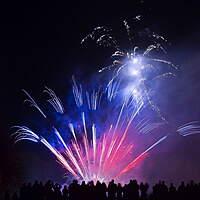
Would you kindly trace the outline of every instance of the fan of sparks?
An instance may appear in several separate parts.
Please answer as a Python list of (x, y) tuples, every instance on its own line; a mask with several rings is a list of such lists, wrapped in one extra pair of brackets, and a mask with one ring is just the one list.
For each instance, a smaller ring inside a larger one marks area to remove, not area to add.
[[(53, 153), (59, 163), (75, 178), (79, 180), (90, 181), (103, 181), (107, 182), (114, 178), (117, 181), (122, 180), (123, 175), (131, 170), (147, 156), (148, 152), (167, 138), (167, 136), (163, 136), (157, 139), (150, 145), (140, 153), (133, 158), (134, 145), (133, 136), (142, 134), (144, 135), (159, 127), (163, 123), (152, 123), (148, 120), (139, 120), (138, 115), (144, 109), (145, 105), (141, 97), (136, 99), (132, 94), (121, 97), (120, 82), (113, 82), (104, 88), (100, 87), (91, 91), (84, 91), (83, 86), (77, 83), (73, 76), (73, 95), (76, 107), (73, 109), (73, 113), (77, 112), (77, 119), (65, 120), (66, 128), (61, 134), (60, 128), (57, 124), (53, 125), (50, 123), (51, 127), (51, 131), (48, 136), (42, 136), (39, 131), (34, 131), (25, 126), (16, 126), (17, 131), (13, 134), (16, 142), (27, 140), (38, 143), (41, 143)], [(47, 100), (59, 115), (64, 116), (65, 110), (61, 101), (51, 89), (45, 88), (44, 92), (50, 97)], [(39, 106), (27, 91), (23, 90), (28, 98), (24, 100), (37, 110), (48, 123), (47, 115)], [(70, 135), (70, 139), (66, 140), (62, 137), (66, 134)]]

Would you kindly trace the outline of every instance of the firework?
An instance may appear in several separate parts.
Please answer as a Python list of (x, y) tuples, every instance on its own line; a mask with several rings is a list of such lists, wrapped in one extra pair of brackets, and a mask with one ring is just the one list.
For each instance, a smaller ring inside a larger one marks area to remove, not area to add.
[[(142, 151), (137, 155), (133, 156), (134, 148), (134, 140), (129, 138), (134, 138), (134, 135), (144, 135), (159, 127), (163, 123), (151, 123), (150, 120), (139, 119), (138, 114), (141, 113), (145, 106), (142, 98), (136, 97), (131, 93), (122, 97), (120, 89), (120, 83), (114, 81), (106, 86), (105, 89), (93, 89), (92, 92), (84, 91), (83, 86), (77, 83), (74, 77), (72, 77), (73, 85), (72, 91), (76, 108), (73, 109), (73, 113), (77, 112), (77, 118), (64, 121), (66, 125), (64, 132), (60, 130), (59, 124), (52, 125), (52, 120), (51, 123), (52, 129), (51, 133), (54, 133), (50, 136), (43, 136), (37, 131), (33, 131), (29, 128), (25, 126), (16, 126), (17, 130), (13, 135), (16, 142), (27, 140), (38, 143), (42, 143), (46, 147), (53, 153), (59, 163), (75, 178), (79, 180), (83, 180), (87, 182), (92, 180), (96, 182), (98, 180), (107, 182), (113, 179), (120, 181), (122, 176), (131, 170), (146, 157), (149, 151), (166, 139), (166, 136), (156, 139), (154, 143)], [(61, 115), (65, 116), (65, 110), (61, 101), (52, 90), (46, 87), (44, 91), (49, 95), (47, 102)], [(28, 92), (23, 90), (28, 98), (25, 101), (38, 110), (41, 115), (47, 120), (48, 116), (38, 105)], [(68, 140), (63, 137), (64, 134), (70, 135), (70, 139)]]
[[(173, 77), (177, 68), (172, 62), (151, 56), (156, 51), (160, 51), (166, 55), (166, 51), (164, 45), (167, 41), (164, 37), (149, 31), (149, 28), (142, 32), (133, 32), (132, 28), (125, 19), (123, 23), (128, 36), (131, 48), (128, 50), (121, 48), (118, 42), (112, 34), (112, 30), (104, 26), (96, 28), (82, 40), (82, 44), (91, 39), (101, 46), (112, 47), (114, 50), (112, 54), (113, 62), (110, 66), (100, 69), (98, 75), (111, 70), (111, 78), (108, 72), (108, 79), (102, 84), (97, 81), (97, 86), (86, 88), (77, 82), (73, 75), (72, 80), (73, 85), (72, 92), (74, 101), (68, 108), (64, 106), (53, 90), (47, 87), (43, 90), (48, 96), (47, 102), (53, 107), (61, 122), (62, 126), (55, 120), (49, 118), (48, 113), (41, 109), (37, 103), (27, 91), (23, 90), (27, 97), (26, 101), (40, 113), (51, 128), (50, 134), (41, 134), (38, 130), (34, 131), (25, 126), (17, 126), (17, 131), (13, 134), (16, 142), (23, 140), (29, 140), (37, 143), (41, 143), (53, 153), (57, 160), (70, 175), (79, 180), (83, 180), (87, 182), (92, 180), (96, 182), (97, 180), (108, 182), (112, 179), (118, 181), (122, 181), (124, 176), (136, 167), (139, 163), (145, 159), (149, 152), (158, 145), (167, 139), (168, 135), (162, 135), (155, 137), (151, 144), (141, 145), (145, 147), (137, 149), (139, 139), (145, 137), (159, 127), (166, 124), (166, 120), (161, 114), (160, 110), (154, 103), (151, 98), (151, 83), (156, 80), (165, 77)], [(151, 119), (146, 117), (143, 112), (148, 105), (159, 114), (160, 120), (153, 123)], [(180, 128), (176, 131), (183, 135), (187, 135), (191, 128), (197, 132), (200, 130), (198, 126), (194, 124), (188, 124)], [(143, 41), (149, 41), (146, 46), (142, 43), (137, 42), (141, 36)], [(137, 16), (133, 21), (140, 22), (142, 16)], [(164, 71), (159, 69), (164, 66), (167, 66)]]
[[(134, 31), (127, 20), (124, 20), (123, 23), (128, 37), (129, 45), (130, 43), (128, 50), (120, 46), (119, 42), (114, 35), (111, 29), (103, 26), (101, 27), (97, 27), (81, 41), (81, 45), (85, 43), (89, 40), (95, 41), (98, 46), (108, 47), (113, 49), (114, 52), (110, 54), (114, 61), (110, 66), (104, 67), (99, 70), (100, 73), (106, 71), (112, 71), (112, 77), (109, 84), (111, 84), (114, 80), (123, 78), (119, 74), (125, 74), (124, 79), (127, 79), (127, 76), (132, 76), (131, 82), (133, 82), (134, 86), (133, 91), (138, 94), (142, 93), (143, 98), (159, 116), (163, 121), (168, 122), (165, 118), (161, 113), (159, 108), (153, 103), (151, 96), (151, 86), (152, 82), (162, 78), (171, 77), (175, 77), (178, 67), (171, 62), (158, 57), (154, 57), (155, 52), (160, 52), (166, 54), (167, 52), (165, 47), (167, 43), (167, 41), (164, 37), (153, 32), (149, 28), (145, 28), (141, 30), (136, 30), (138, 23), (141, 24), (141, 20), (142, 16), (137, 16), (133, 19), (134, 27)], [(164, 68), (164, 70), (160, 70), (160, 68)]]
[(182, 136), (187, 136), (200, 133), (200, 122), (198, 121), (194, 121), (187, 123), (179, 127), (178, 126), (177, 132)]

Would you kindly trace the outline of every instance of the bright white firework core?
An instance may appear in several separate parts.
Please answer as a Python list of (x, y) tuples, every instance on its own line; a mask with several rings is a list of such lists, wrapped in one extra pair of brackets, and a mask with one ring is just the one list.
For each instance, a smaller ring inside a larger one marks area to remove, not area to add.
[(130, 69), (130, 74), (133, 76), (138, 76), (140, 73), (140, 71), (136, 69), (133, 69), (131, 66)]
[(139, 59), (135, 57), (135, 58), (132, 59), (133, 64), (138, 64), (139, 60)]

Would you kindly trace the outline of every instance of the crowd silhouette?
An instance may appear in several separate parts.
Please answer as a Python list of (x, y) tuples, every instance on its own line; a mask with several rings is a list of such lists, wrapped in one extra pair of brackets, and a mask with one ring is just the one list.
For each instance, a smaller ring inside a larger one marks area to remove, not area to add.
[(6, 200), (82, 200), (144, 200), (198, 200), (200, 197), (200, 183), (195, 183), (192, 181), (186, 184), (183, 181), (177, 188), (171, 183), (168, 187), (164, 181), (160, 181), (153, 186), (151, 190), (149, 188), (149, 184), (141, 182), (140, 184), (135, 180), (130, 180), (129, 183), (122, 186), (120, 183), (116, 184), (113, 180), (107, 185), (104, 183), (100, 183), (98, 180), (95, 185), (92, 181), (86, 184), (84, 181), (80, 184), (75, 179), (71, 184), (62, 186), (51, 181), (48, 181), (44, 184), (41, 182), (36, 181), (32, 184), (30, 183), (22, 185), (18, 192), (12, 193), (12, 194), (7, 191), (4, 198)]

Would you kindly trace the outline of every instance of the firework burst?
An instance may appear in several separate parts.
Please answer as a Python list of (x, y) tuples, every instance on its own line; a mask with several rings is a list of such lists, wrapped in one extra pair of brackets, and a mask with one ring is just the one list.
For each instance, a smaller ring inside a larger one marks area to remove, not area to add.
[[(53, 125), (51, 121), (53, 135), (47, 138), (25, 126), (16, 126), (17, 130), (13, 135), (16, 142), (24, 140), (29, 140), (33, 142), (41, 143), (53, 153), (59, 163), (75, 178), (79, 180), (83, 180), (87, 182), (91, 180), (96, 181), (98, 180), (107, 182), (113, 179), (120, 181), (122, 176), (131, 170), (147, 156), (148, 152), (167, 138), (167, 136), (163, 136), (150, 145), (140, 153), (133, 158), (134, 146), (134, 141), (129, 138), (134, 138), (134, 135), (144, 135), (159, 127), (163, 123), (150, 123), (150, 121), (144, 119), (140, 120), (138, 116), (146, 106), (140, 97), (135, 98), (132, 94), (121, 97), (120, 84), (119, 82), (113, 82), (104, 89), (91, 90), (93, 92), (84, 91), (82, 86), (78, 84), (73, 76), (73, 87), (72, 89), (78, 117), (76, 119), (66, 120), (67, 125), (64, 133), (60, 131), (57, 124)], [(49, 95), (48, 101), (58, 114), (65, 115), (65, 110), (61, 101), (52, 90), (46, 87), (44, 91)], [(47, 115), (38, 105), (28, 92), (23, 90), (28, 98), (25, 101), (38, 110), (41, 115), (47, 120)], [(71, 135), (71, 139), (66, 141), (62, 135), (66, 133)], [(72, 120), (77, 121), (73, 124)], [(76, 112), (74, 108), (73, 113)], [(118, 102), (116, 106), (116, 101)]]
[[(103, 26), (94, 28), (94, 30), (84, 38), (82, 39), (81, 44), (85, 43), (89, 40), (95, 41), (98, 46), (108, 47), (113, 49), (111, 56), (114, 62), (110, 65), (102, 68), (97, 72), (101, 73), (105, 71), (112, 71), (112, 77), (109, 83), (110, 84), (117, 79), (123, 79), (124, 75), (125, 74), (132, 77), (132, 81), (134, 85), (133, 91), (137, 94), (143, 93), (143, 98), (159, 116), (163, 121), (168, 122), (162, 114), (160, 110), (155, 104), (152, 100), (151, 93), (151, 89), (150, 85), (155, 81), (162, 78), (175, 77), (178, 67), (171, 62), (163, 59), (159, 57), (155, 57), (155, 51), (160, 53), (156, 55), (164, 54), (166, 56), (167, 52), (165, 47), (168, 42), (164, 37), (149, 30), (149, 28), (145, 28), (136, 30), (141, 25), (142, 21), (142, 16), (137, 16), (132, 20), (134, 28), (134, 31), (127, 20), (123, 20), (123, 24), (128, 37), (129, 47), (128, 49), (121, 47), (121, 46), (113, 33), (112, 29)], [(119, 75), (123, 74), (123, 76)]]

